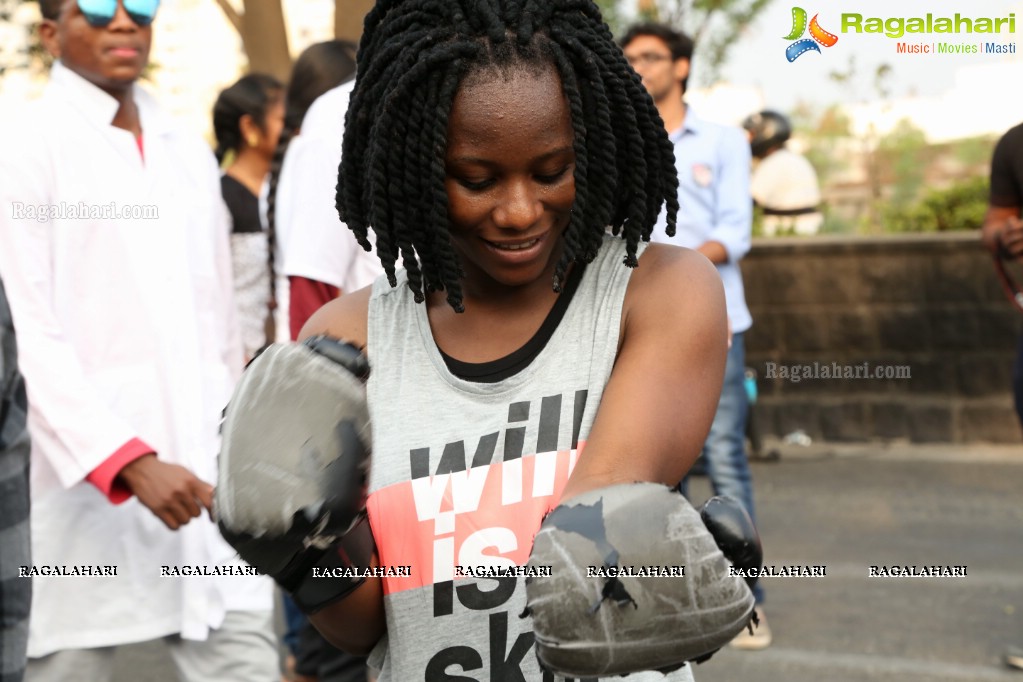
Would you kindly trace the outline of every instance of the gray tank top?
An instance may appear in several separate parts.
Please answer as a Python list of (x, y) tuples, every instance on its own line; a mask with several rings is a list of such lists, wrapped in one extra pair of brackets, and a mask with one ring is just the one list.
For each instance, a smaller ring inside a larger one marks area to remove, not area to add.
[[(631, 272), (624, 264), (624, 241), (607, 237), (595, 261), (588, 265), (564, 316), (545, 347), (525, 369), (496, 383), (473, 383), (452, 375), (433, 339), (425, 307), (414, 303), (404, 272), (398, 272), (398, 286), (392, 289), (383, 277), (374, 284), (369, 307), (368, 344), (372, 370), (367, 389), (373, 433), (373, 454), (368, 511), (382, 566), (396, 574), (383, 579), (387, 634), (371, 655), (370, 664), (381, 671), (379, 682), (463, 680), (548, 682), (561, 679), (541, 672), (535, 655), (530, 619), (522, 617), (526, 601), (523, 577), (466, 577), (464, 572), (525, 565), (541, 518), (555, 506), (587, 438), (616, 356), (623, 300)], [(667, 677), (655, 672), (628, 676), (628, 682), (692, 680), (688, 666)]]

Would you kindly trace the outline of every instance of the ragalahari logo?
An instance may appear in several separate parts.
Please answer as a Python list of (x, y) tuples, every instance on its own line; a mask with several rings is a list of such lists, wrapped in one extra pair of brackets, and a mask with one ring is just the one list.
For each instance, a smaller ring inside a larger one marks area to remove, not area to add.
[(793, 62), (800, 56), (809, 51), (821, 52), (818, 44), (825, 47), (834, 46), (838, 41), (838, 37), (820, 27), (818, 23), (818, 15), (815, 14), (809, 24), (809, 33), (812, 38), (804, 38), (800, 39), (807, 30), (807, 12), (800, 7), (792, 7), (792, 14), (793, 18), (792, 31), (783, 39), (796, 41), (787, 47), (785, 53), (788, 61)]

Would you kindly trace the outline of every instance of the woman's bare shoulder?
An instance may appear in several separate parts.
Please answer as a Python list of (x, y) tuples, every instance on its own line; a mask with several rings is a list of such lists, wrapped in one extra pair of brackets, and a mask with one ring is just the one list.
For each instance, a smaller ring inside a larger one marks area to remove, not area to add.
[(705, 312), (705, 307), (716, 305), (719, 298), (723, 298), (723, 286), (717, 270), (707, 258), (697, 251), (672, 245), (650, 244), (639, 259), (639, 263), (630, 280), (626, 302), (626, 311), (636, 307), (648, 309), (655, 315), (665, 312)]
[(366, 351), (368, 332), (368, 310), (372, 287), (371, 285), (350, 294), (346, 294), (326, 304), (313, 314), (303, 327), (299, 335), (299, 340), (322, 334), (341, 339), (361, 348)]

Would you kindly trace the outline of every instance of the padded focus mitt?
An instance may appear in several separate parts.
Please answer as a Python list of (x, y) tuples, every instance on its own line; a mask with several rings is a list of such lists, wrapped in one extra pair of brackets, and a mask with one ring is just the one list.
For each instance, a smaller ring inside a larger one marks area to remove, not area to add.
[[(550, 568), (550, 576), (526, 579), (527, 612), (532, 618), (538, 658), (544, 667), (566, 677), (594, 677), (652, 670), (667, 671), (708, 656), (735, 637), (752, 620), (754, 597), (741, 577), (730, 575), (729, 563), (694, 508), (674, 489), (655, 483), (620, 484), (586, 492), (556, 507), (544, 520), (534, 542), (528, 565)], [(663, 570), (684, 565), (684, 574), (649, 576)]]
[(316, 577), (337, 575), (337, 569), (369, 567), (374, 548), (365, 509), (370, 447), (370, 427), (364, 385), (369, 369), (366, 359), (355, 347), (321, 335), (300, 344), (273, 344), (249, 364), (225, 412), (219, 461), (219, 479), (213, 502), (220, 532), (245, 561), (276, 580), (305, 612), (313, 612), (353, 591), (365, 578)]

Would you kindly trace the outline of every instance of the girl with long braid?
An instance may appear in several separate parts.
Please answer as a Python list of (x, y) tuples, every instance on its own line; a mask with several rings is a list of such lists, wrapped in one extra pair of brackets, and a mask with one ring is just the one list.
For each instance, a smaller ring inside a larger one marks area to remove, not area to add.
[[(729, 565), (758, 561), (756, 531), (724, 501), (697, 513), (672, 487), (693, 464), (708, 433), (721, 387), (728, 341), (723, 288), (712, 264), (695, 251), (647, 242), (662, 209), (672, 231), (679, 206), (672, 149), (657, 110), (590, 0), (379, 0), (367, 19), (358, 57), (358, 75), (347, 114), (337, 194), (338, 213), (367, 250), (374, 246), (386, 273), (371, 286), (329, 302), (306, 323), (299, 345), (274, 347), (250, 368), (227, 411), (219, 500), (222, 530), (244, 558), (278, 580), (330, 641), (353, 652), (368, 652), (381, 682), (461, 680), (556, 680), (630, 675), (627, 680), (691, 680), (690, 660), (704, 660), (750, 622), (754, 598)], [(292, 484), (258, 478), (258, 470), (271, 462), (323, 495), (315, 501)], [(272, 489), (300, 501), (261, 507)], [(274, 447), (262, 448), (264, 434), (274, 433)]]
[(250, 73), (219, 94), (213, 109), (213, 123), (217, 146), (215, 153), (219, 163), (223, 164), (228, 154), (232, 154), (231, 161), (221, 178), (221, 191), (231, 216), (232, 226), (231, 243), (235, 298), (246, 361), (274, 338), (269, 334), (271, 289), (271, 278), (266, 266), (268, 247), (260, 215), (259, 194), (268, 173), (281, 131), (284, 117), (284, 86), (272, 76)]

